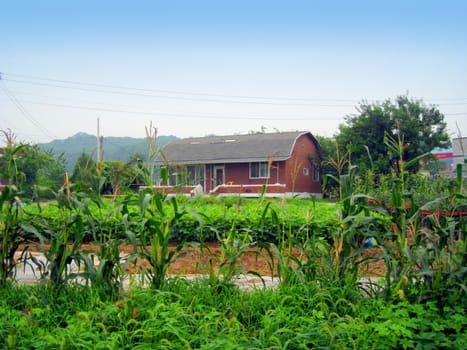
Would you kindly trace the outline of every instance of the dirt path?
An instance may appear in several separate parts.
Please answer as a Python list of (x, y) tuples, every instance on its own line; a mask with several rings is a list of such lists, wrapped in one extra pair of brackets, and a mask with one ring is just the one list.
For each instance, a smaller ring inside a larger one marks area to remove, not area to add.
[[(208, 243), (203, 250), (197, 247), (189, 247), (184, 249), (180, 252), (183, 256), (178, 257), (169, 265), (169, 274), (174, 275), (205, 275), (209, 274), (210, 268), (218, 269), (221, 261), (222, 250), (219, 243)], [(242, 273), (246, 273), (252, 271), (263, 276), (277, 276), (277, 259), (274, 259), (274, 269), (269, 255), (263, 250), (257, 247), (250, 247), (246, 253), (242, 254), (240, 259), (236, 263), (240, 268)], [(361, 277), (380, 277), (384, 276), (385, 269), (383, 261), (361, 264), (361, 269), (360, 273)], [(137, 274), (141, 272), (142, 268), (148, 268), (149, 264), (145, 261), (138, 260), (136, 264), (131, 264), (127, 272), (130, 274)], [(129, 254), (133, 253), (133, 247), (129, 245), (121, 245), (119, 249), (121, 257), (125, 257)], [(83, 244), (81, 249), (90, 252), (99, 250), (97, 245)], [(379, 254), (375, 248), (365, 251), (366, 256)], [(36, 249), (30, 244), (30, 250), (38, 254)], [(294, 255), (299, 257), (299, 252), (295, 250)], [(175, 249), (176, 245), (172, 245), (170, 249)]]
[[(199, 248), (186, 248), (181, 252), (186, 255), (176, 259), (169, 267), (169, 274), (191, 275), (192, 274), (208, 274), (210, 267), (210, 260), (214, 269), (218, 269), (221, 259), (222, 250), (219, 243), (208, 243), (206, 248), (202, 250)], [(277, 276), (277, 259), (274, 259), (274, 267), (272, 266), (270, 258), (266, 252), (257, 247), (248, 248), (249, 252), (242, 254), (240, 259), (237, 261), (237, 265), (241, 265), (241, 271), (245, 273), (249, 271), (253, 271), (263, 276)], [(383, 261), (361, 264), (361, 273), (362, 277), (380, 277), (384, 276), (385, 268)], [(149, 267), (146, 261), (136, 263), (136, 266), (130, 267), (130, 273), (138, 273), (142, 267)], [(132, 246), (120, 246), (121, 255), (133, 252)], [(373, 256), (379, 253), (377, 249), (369, 249), (365, 252), (365, 256)], [(299, 257), (299, 252), (295, 250), (294, 255)], [(87, 249), (97, 249), (96, 247), (88, 246)], [(170, 249), (175, 249), (175, 244)]]

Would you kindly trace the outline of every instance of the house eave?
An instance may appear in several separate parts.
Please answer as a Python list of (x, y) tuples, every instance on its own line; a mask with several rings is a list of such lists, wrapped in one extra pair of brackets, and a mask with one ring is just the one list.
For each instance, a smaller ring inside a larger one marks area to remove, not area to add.
[(216, 164), (231, 164), (246, 163), (263, 162), (267, 162), (272, 160), (274, 162), (280, 161), (284, 161), (290, 158), (290, 156), (286, 157), (279, 157), (271, 159), (272, 158), (247, 158), (233, 159), (229, 158), (229, 159), (224, 158), (214, 159), (200, 159), (192, 160), (194, 159), (186, 160), (172, 160), (168, 162), (160, 161), (155, 161), (155, 165), (161, 166), (166, 164), (173, 165), (198, 165), (205, 164), (203, 165)]

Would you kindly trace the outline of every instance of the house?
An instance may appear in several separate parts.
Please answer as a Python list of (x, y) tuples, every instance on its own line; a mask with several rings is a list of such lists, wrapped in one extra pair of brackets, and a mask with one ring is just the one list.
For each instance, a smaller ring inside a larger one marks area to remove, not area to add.
[(168, 182), (159, 184), (158, 188), (167, 192), (180, 192), (189, 193), (195, 191), (221, 196), (234, 194), (244, 196), (259, 196), (265, 187), (266, 196), (322, 196), (321, 188), (320, 157), (318, 142), (310, 132), (295, 132), (263, 133), (243, 135), (215, 136), (183, 139), (171, 142), (164, 147), (156, 160), (156, 166), (168, 169)]

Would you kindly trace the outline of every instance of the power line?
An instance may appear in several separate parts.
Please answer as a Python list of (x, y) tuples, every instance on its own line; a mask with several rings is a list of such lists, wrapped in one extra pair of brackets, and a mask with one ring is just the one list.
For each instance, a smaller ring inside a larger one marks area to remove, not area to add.
[[(59, 107), (82, 108), (93, 108), (91, 107), (82, 107), (81, 104), (91, 104), (95, 105), (117, 107), (115, 106), (126, 107), (132, 107), (127, 104), (120, 104), (100, 102), (79, 99), (75, 102), (81, 105), (71, 104), (62, 103), (64, 104), (54, 103), (50, 103), (24, 100), (22, 101), (26, 103), (37, 104), (41, 104), (55, 106)], [(55, 99), (68, 100), (68, 98), (61, 96), (49, 96), (41, 94), (30, 93), (26, 92), (20, 92), (19, 95), (25, 95), (42, 98), (51, 99)], [(249, 117), (270, 118), (270, 115), (264, 116), (266, 115), (257, 116), (259, 115), (242, 115), (246, 118)], [(108, 111), (116, 111), (127, 112), (129, 111), (118, 109), (113, 108)], [(218, 113), (216, 111), (215, 117), (218, 117), (222, 115), (228, 115), (222, 112)], [(341, 105), (337, 106), (332, 106), (338, 108), (349, 108), (346, 106)], [(193, 113), (189, 115), (206, 115), (206, 113), (199, 114)], [(240, 116), (237, 114), (228, 114), (235, 117)], [(105, 108), (100, 108), (105, 111)], [(144, 112), (147, 113), (154, 113), (152, 112)], [(312, 106), (315, 107), (321, 107), (319, 106)], [(163, 111), (158, 113), (164, 113)]]
[[(57, 79), (21, 74), (0, 72), (0, 76), (9, 76), (32, 80), (46, 81), (64, 84), (68, 84), (99, 87), (122, 90), (130, 90), (144, 92), (148, 92), (165, 93), (179, 95), (214, 97), (230, 99), (248, 99), (259, 100), (282, 101), (300, 101), (308, 103), (297, 103), (293, 104), (285, 103), (260, 102), (256, 101), (250, 102), (230, 101), (211, 99), (203, 99), (203, 101), (214, 102), (246, 103), (261, 104), (305, 105), (313, 104), (319, 106), (337, 107), (341, 106), (349, 107), (349, 105), (343, 105), (340, 103), (350, 102), (354, 103), (352, 107), (361, 100), (353, 99), (316, 98), (282, 97), (260, 96), (233, 95), (198, 92), (192, 92), (176, 90), (141, 88), (116, 85), (93, 83), (71, 80)], [(39, 83), (32, 81), (24, 81), (12, 79), (6, 79), (15, 82), (25, 84), (42, 85), (67, 89), (73, 89), (106, 93), (111, 93), (124, 94), (147, 97), (181, 99), (191, 99), (184, 97), (167, 96), (140, 94), (94, 89), (87, 89), (70, 86), (66, 86), (53, 84)], [(466, 102), (444, 103), (438, 104), (443, 106), (452, 105), (463, 105), (467, 103), (467, 97), (450, 98), (430, 98), (429, 101), (466, 101)], [(320, 104), (316, 102), (332, 102), (340, 104)]]
[[(318, 118), (314, 117), (298, 118), (280, 118), (269, 116), (247, 115), (232, 115), (220, 114), (210, 115), (203, 113), (185, 113), (163, 112), (160, 111), (156, 112), (139, 111), (119, 109), (112, 108), (94, 107), (82, 106), (69, 104), (49, 103), (26, 100), (22, 100), (23, 103), (48, 106), (53, 107), (88, 110), (117, 113), (124, 113), (136, 115), (163, 116), (169, 116), (183, 118), (185, 118), (219, 119), (220, 116), (224, 116), (231, 119), (244, 120), (272, 120), (279, 121), (284, 120), (303, 121), (338, 120), (342, 120), (342, 118)], [(447, 117), (461, 115), (466, 115), (466, 113), (458, 112), (460, 113), (443, 113), (443, 115)], [(15, 99), (19, 102), (21, 100)]]
[[(149, 92), (164, 93), (180, 95), (213, 97), (231, 99), (250, 99), (259, 100), (282, 101), (300, 101), (309, 103), (324, 102), (344, 103), (349, 102), (356, 103), (360, 100), (351, 99), (308, 98), (288, 97), (255, 96), (221, 94), (198, 92), (190, 92), (177, 90), (157, 89), (142, 88), (105, 84), (93, 83), (69, 80), (56, 79), (20, 74), (9, 73), (1, 72), (2, 76), (11, 76), (31, 80), (35, 80), (67, 84), (98, 87), (122, 90), (130, 90), (142, 92)], [(69, 86), (42, 83), (44, 85), (54, 87), (74, 89), (83, 89), (86, 91), (91, 91), (107, 93), (117, 93), (148, 97), (186, 99), (182, 97), (150, 95), (146, 94), (138, 94), (95, 89), (87, 89)], [(430, 98), (429, 101), (467, 101), (467, 97), (460, 97), (458, 98)], [(39, 85), (40, 83), (28, 81), (11, 79), (7, 80), (25, 84), (32, 84)], [(218, 100), (212, 99), (207, 99), (207, 101), (216, 102), (249, 103), (247, 102)], [(456, 103), (442, 103), (439, 105), (463, 105), (467, 103), (458, 102)], [(267, 104), (269, 103), (256, 101), (250, 103), (261, 104)], [(349, 106), (347, 105), (337, 104), (336, 106)], [(329, 103), (323, 106), (330, 106)], [(277, 104), (285, 104), (283, 103), (276, 103)], [(301, 103), (296, 105), (302, 105)]]
[[(30, 101), (23, 100), (23, 103), (25, 103), (55, 107), (69, 108), (72, 109), (91, 110), (105, 112), (122, 113), (139, 115), (160, 116), (170, 116), (182, 118), (192, 118), (215, 119), (219, 119), (219, 115), (196, 114), (184, 113), (162, 112), (157, 112), (137, 111), (116, 109), (108, 108), (90, 107), (65, 104), (46, 103), (42, 102)], [(311, 120), (340, 120), (343, 118), (314, 118), (310, 117), (306, 118), (278, 118), (262, 116), (233, 116), (228, 119), (249, 120), (274, 120), (278, 121), (285, 120), (304, 121)]]
[[(161, 92), (184, 95), (201, 96), (201, 98), (179, 96), (161, 95), (150, 94), (135, 92), (97, 89), (75, 86), (68, 86), (49, 83), (45, 83), (12, 79), (5, 79), (8, 81), (21, 84), (27, 84), (41, 86), (47, 86), (57, 88), (108, 94), (133, 96), (149, 98), (166, 99), (201, 102), (242, 104), (259, 105), (269, 105), (299, 107), (312, 107), (345, 108), (354, 107), (358, 102), (354, 104), (345, 104), (341, 102), (355, 101), (347, 99), (313, 99), (280, 97), (268, 97), (229, 95), (197, 93), (167, 90), (143, 89), (91, 83), (76, 82), (67, 80), (60, 80), (44, 78), (33, 78), (53, 82), (77, 84), (78, 85), (104, 87), (114, 89), (129, 90), (151, 92)], [(459, 106), (467, 104), (467, 98), (453, 98), (449, 99), (437, 99), (441, 101), (466, 101), (465, 102), (436, 103), (440, 106)], [(278, 101), (322, 101), (320, 102), (276, 102)], [(213, 98), (207, 98), (207, 96), (221, 97), (225, 99)], [(265, 100), (267, 101), (251, 101), (253, 99)], [(13, 75), (15, 74), (1, 73), (4, 75)], [(326, 102), (340, 102), (341, 103), (323, 103)], [(244, 101), (237, 99), (249, 99)], [(22, 77), (28, 76), (16, 75)]]
[(190, 101), (201, 102), (224, 103), (242, 104), (265, 105), (295, 106), (306, 106), (329, 107), (353, 107), (354, 105), (320, 103), (276, 102), (246, 101), (242, 101), (230, 99), (200, 98), (176, 96), (147, 94), (132, 92), (113, 91), (111, 90), (95, 89), (80, 87), (59, 85), (55, 84), (22, 81), (13, 79), (5, 79), (8, 81), (23, 84), (28, 84), (41, 86), (45, 86), (68, 89), (82, 91), (95, 92), (109, 94), (134, 96), (152, 98), (166, 99)]
[(5, 82), (1, 79), (0, 78), (1, 85), (5, 94), (13, 104), (17, 107), (21, 114), (33, 124), (46, 136), (52, 139), (56, 138), (55, 137), (50, 131), (39, 123), (26, 109), (22, 104), (15, 96), (6, 86)]
[(355, 102), (355, 99), (335, 99), (313, 98), (282, 97), (260, 96), (231, 95), (225, 94), (190, 92), (175, 90), (158, 89), (138, 88), (134, 87), (111, 85), (105, 84), (91, 83), (68, 80), (63, 80), (55, 79), (33, 76), (9, 73), (2, 73), (4, 75), (35, 80), (39, 80), (60, 83), (89, 86), (100, 87), (124, 90), (129, 90), (151, 92), (175, 94), (198, 96), (209, 96), (225, 98), (253, 99), (270, 100), (297, 101), (305, 101), (309, 102), (313, 101), (330, 102)]

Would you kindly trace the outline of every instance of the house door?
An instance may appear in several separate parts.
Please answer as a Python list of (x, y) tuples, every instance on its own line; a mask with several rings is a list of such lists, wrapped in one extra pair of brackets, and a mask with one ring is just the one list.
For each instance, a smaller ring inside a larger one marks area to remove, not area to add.
[(214, 169), (214, 177), (213, 182), (214, 188), (225, 183), (225, 170), (224, 166), (215, 166)]

